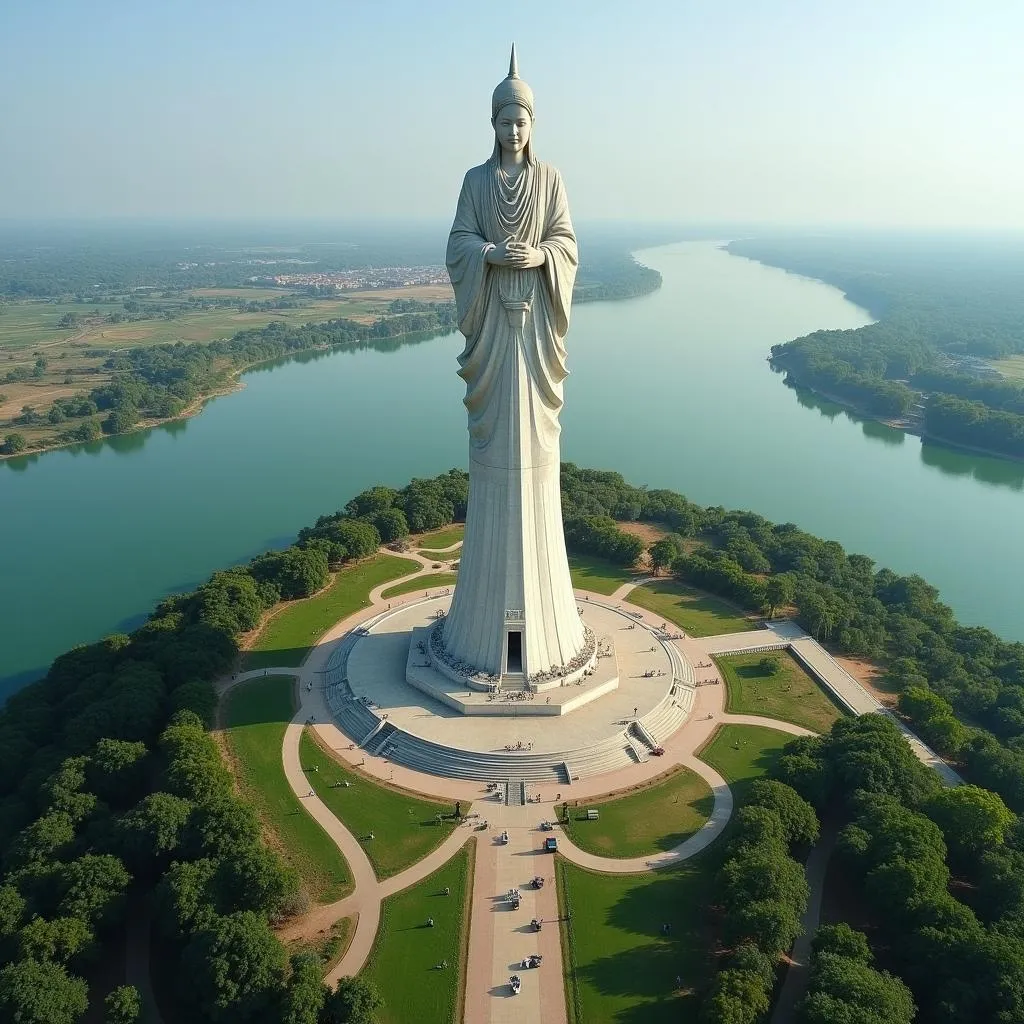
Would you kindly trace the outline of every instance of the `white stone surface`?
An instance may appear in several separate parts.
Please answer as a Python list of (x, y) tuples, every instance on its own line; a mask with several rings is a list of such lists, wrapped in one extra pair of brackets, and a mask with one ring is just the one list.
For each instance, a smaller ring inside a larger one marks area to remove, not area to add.
[[(348, 683), (356, 697), (369, 697), (394, 726), (423, 738), (466, 750), (499, 751), (520, 741), (534, 743), (534, 752), (556, 752), (585, 747), (619, 734), (633, 716), (633, 708), (642, 719), (666, 698), (672, 683), (672, 662), (664, 643), (626, 612), (591, 601), (584, 603), (584, 617), (599, 639), (610, 635), (614, 638), (619, 681), (618, 688), (568, 715), (548, 718), (531, 717), (491, 718), (466, 717), (407, 684), (405, 675), (412, 628), (428, 624), (437, 610), (444, 610), (451, 597), (441, 597), (405, 606), (378, 619), (368, 635), (357, 638), (347, 661)], [(665, 673), (646, 677), (644, 672)]]
[(458, 371), (465, 381), (470, 442), (468, 514), (458, 581), (444, 633), (445, 648), (451, 656), (482, 671), (502, 675), (509, 671), (510, 633), (520, 633), (522, 669), (528, 676), (570, 664), (584, 648), (584, 634), (577, 614), (564, 543), (559, 484), (562, 383), (567, 374), (565, 347), (578, 254), (561, 175), (554, 168), (535, 159), (532, 149), (533, 94), (513, 66), (491, 101), (496, 143), (491, 158), (466, 174), (448, 244), (447, 263), (458, 306), (459, 327), (467, 340)]

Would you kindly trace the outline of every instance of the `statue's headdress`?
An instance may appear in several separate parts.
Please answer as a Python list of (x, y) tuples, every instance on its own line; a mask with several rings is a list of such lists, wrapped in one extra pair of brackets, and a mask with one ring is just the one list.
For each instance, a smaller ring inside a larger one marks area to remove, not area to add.
[(532, 119), (534, 115), (534, 100), (533, 93), (528, 84), (519, 77), (515, 47), (513, 43), (508, 76), (497, 85), (492, 96), (492, 120), (496, 117), (501, 108), (507, 105), (515, 103), (526, 107)]

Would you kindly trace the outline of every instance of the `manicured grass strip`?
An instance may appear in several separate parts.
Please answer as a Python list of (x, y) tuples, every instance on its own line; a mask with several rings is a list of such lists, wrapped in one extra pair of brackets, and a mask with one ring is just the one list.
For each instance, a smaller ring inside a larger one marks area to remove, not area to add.
[(274, 845), (299, 874), (311, 897), (318, 902), (329, 902), (339, 899), (352, 891), (351, 874), (344, 857), (320, 826), (306, 811), (289, 786), (284, 773), (281, 750), (286, 726), (293, 713), (293, 678), (288, 676), (269, 676), (239, 684), (227, 694), (224, 718), (228, 743), (243, 793), (256, 807)]
[[(702, 856), (667, 870), (642, 874), (614, 875), (587, 871), (558, 856), (556, 866), (562, 933), (563, 957), (567, 974), (567, 1003), (571, 1024), (621, 1024), (626, 1021), (647, 1024), (677, 1024), (696, 1020), (697, 996), (710, 972), (708, 941), (704, 929), (715, 866)], [(662, 925), (670, 925), (669, 935), (663, 934)]]
[(686, 585), (673, 580), (655, 580), (633, 589), (626, 598), (628, 602), (653, 612), (674, 623), (692, 636), (710, 636), (753, 629), (757, 627), (757, 622), (743, 616), (741, 610), (716, 597), (703, 594)]
[(314, 597), (290, 603), (270, 619), (258, 637), (252, 649), (244, 653), (244, 669), (300, 665), (317, 639), (331, 626), (369, 604), (369, 594), (378, 585), (416, 571), (420, 565), (410, 559), (378, 554), (367, 560), (344, 567), (337, 572), (333, 582), (323, 591)]
[[(375, 984), (385, 1000), (385, 1006), (379, 1013), (380, 1024), (453, 1024), (459, 1016), (468, 924), (467, 910), (474, 843), (470, 841), (440, 869), (421, 882), (385, 900), (382, 905), (380, 928), (364, 972)], [(426, 925), (428, 918), (434, 919), (433, 928)], [(446, 969), (436, 967), (446, 960), (448, 965)], [(450, 889), (450, 896), (444, 896), (445, 886)]]
[[(603, 802), (584, 801), (570, 809), (570, 819), (564, 828), (572, 842), (582, 849), (602, 856), (626, 858), (670, 850), (698, 831), (710, 816), (714, 801), (711, 789), (701, 777), (686, 768), (679, 768), (666, 779), (623, 796)], [(601, 816), (595, 821), (586, 819), (587, 808), (597, 808)]]
[[(427, 800), (410, 793), (373, 782), (365, 775), (345, 768), (319, 745), (310, 730), (304, 730), (300, 743), (300, 762), (313, 789), (336, 817), (361, 841), (378, 878), (383, 879), (401, 872), (427, 855), (450, 835), (458, 823), (453, 819), (454, 803)], [(439, 813), (445, 816), (440, 823), (436, 820)], [(366, 839), (372, 831), (374, 840)]]
[(698, 755), (704, 761), (719, 771), (733, 790), (736, 806), (742, 806), (746, 801), (746, 795), (751, 782), (769, 772), (777, 761), (782, 747), (793, 739), (791, 735), (777, 730), (757, 726), (726, 724), (719, 728)]
[(397, 585), (382, 592), (382, 599), (389, 599), (403, 594), (425, 590), (434, 590), (446, 587), (454, 587), (458, 577), (456, 573), (446, 572), (426, 574), (415, 579)]
[(600, 558), (585, 555), (569, 554), (569, 564), (573, 587), (604, 595), (610, 595), (622, 585), (634, 578), (635, 574), (629, 570)]
[[(796, 724), (820, 733), (826, 733), (842, 713), (830, 697), (787, 650), (751, 654), (732, 655), (715, 659), (724, 676), (727, 687), (727, 711), (731, 713), (756, 714)], [(766, 669), (769, 664), (777, 666), (774, 675)]]
[(417, 549), (421, 549), (428, 553), (443, 550), (463, 540), (465, 528), (464, 524), (454, 524), (452, 525), (423, 535), (419, 540), (414, 542)]

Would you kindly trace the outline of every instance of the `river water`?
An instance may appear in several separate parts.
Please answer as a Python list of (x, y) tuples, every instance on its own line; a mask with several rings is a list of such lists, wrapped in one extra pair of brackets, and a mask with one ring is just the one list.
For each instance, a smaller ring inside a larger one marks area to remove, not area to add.
[[(563, 458), (581, 465), (619, 470), (632, 483), (676, 489), (699, 503), (751, 509), (777, 521), (790, 521), (904, 573), (916, 572), (938, 587), (964, 623), (986, 625), (1007, 638), (1024, 640), (1024, 464), (951, 451), (857, 417), (786, 387), (765, 361), (771, 345), (819, 329), (860, 327), (869, 317), (830, 286), (729, 255), (710, 242), (687, 242), (644, 251), (639, 258), (663, 273), (663, 289), (642, 299), (577, 306), (568, 340), (571, 370), (563, 415)], [(414, 343), (319, 354), (248, 372), (244, 390), (213, 400), (197, 418), (134, 435), (0, 464), (0, 699), (70, 646), (136, 625), (160, 597), (194, 586), (213, 570), (289, 542), (300, 528), (376, 481), (397, 485), (467, 463), (462, 383), (455, 375), (458, 335)]]

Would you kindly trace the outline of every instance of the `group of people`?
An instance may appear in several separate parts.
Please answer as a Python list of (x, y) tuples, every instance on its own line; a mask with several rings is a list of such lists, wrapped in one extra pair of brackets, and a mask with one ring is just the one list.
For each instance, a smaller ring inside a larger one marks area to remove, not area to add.
[(506, 752), (510, 752), (520, 750), (527, 750), (532, 751), (533, 743), (529, 742), (525, 744), (521, 741), (517, 741), (516, 745), (507, 744), (505, 747)]

